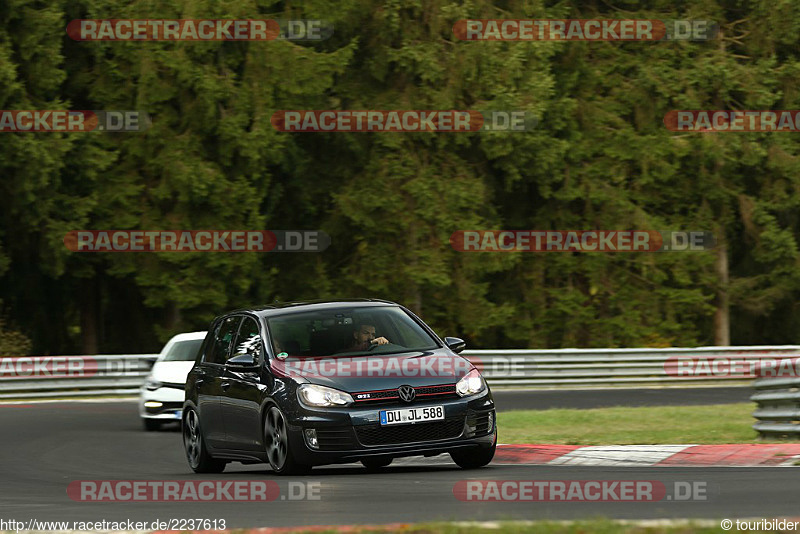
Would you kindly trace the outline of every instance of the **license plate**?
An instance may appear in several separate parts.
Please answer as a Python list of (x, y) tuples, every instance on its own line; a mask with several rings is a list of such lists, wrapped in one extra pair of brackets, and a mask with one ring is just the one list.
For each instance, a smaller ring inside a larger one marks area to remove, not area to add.
[(424, 407), (408, 409), (392, 410), (381, 410), (379, 413), (381, 425), (406, 424), (410, 424), (420, 422), (440, 420), (444, 419), (444, 406), (434, 406), (432, 407)]

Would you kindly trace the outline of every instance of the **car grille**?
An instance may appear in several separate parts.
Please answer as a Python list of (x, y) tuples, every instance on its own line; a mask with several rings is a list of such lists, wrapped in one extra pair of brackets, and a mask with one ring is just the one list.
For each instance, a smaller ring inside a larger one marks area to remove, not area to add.
[[(386, 399), (391, 399), (400, 398), (396, 389), (390, 390), (376, 391), (360, 394), (369, 394), (370, 397), (365, 399), (358, 399), (359, 402), (365, 402)], [(354, 395), (357, 397), (359, 395), (358, 393)]]
[(464, 419), (460, 418), (434, 422), (391, 426), (367, 425), (355, 427), (359, 441), (366, 446), (374, 446), (434, 441), (455, 438), (461, 436), (464, 426)]
[(344, 450), (348, 450), (356, 448), (355, 443), (354, 436), (351, 428), (344, 428), (340, 427), (326, 428), (316, 428), (317, 437), (320, 450), (331, 451)]
[(448, 385), (441, 385), (425, 387), (415, 388), (417, 396), (440, 395), (452, 394), (455, 395), (456, 393), (456, 388), (454, 384), (450, 384)]
[[(353, 393), (353, 396), (357, 403), (374, 402), (384, 402), (399, 399), (397, 388), (393, 389)], [(436, 396), (442, 398), (457, 397), (455, 386), (454, 384), (444, 384), (442, 385), (427, 386), (415, 388), (416, 398)], [(364, 395), (369, 393), (369, 398), (359, 398), (359, 395)]]

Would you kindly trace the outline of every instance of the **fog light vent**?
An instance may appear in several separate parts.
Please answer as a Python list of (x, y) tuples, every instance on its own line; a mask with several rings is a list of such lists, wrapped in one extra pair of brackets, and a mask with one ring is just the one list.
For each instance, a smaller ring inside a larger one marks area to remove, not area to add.
[(304, 432), (305, 439), (309, 447), (314, 449), (318, 449), (319, 447), (316, 430), (314, 429), (305, 429)]

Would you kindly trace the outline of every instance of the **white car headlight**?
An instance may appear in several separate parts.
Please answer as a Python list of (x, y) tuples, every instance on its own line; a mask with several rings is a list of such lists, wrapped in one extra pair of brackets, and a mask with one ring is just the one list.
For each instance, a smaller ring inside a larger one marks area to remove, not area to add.
[(298, 387), (297, 392), (301, 402), (313, 406), (325, 407), (332, 406), (345, 406), (354, 403), (352, 396), (345, 392), (324, 386), (313, 384), (303, 384)]
[(479, 393), (486, 389), (485, 381), (477, 369), (473, 369), (458, 381), (456, 385), (456, 391), (460, 397), (465, 397)]

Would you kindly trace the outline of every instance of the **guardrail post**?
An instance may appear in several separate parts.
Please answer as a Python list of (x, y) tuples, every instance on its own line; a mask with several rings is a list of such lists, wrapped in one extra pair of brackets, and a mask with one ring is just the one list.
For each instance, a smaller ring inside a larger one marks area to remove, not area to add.
[(753, 415), (758, 421), (753, 425), (753, 429), (757, 431), (760, 439), (775, 438), (800, 438), (800, 377), (792, 377), (788, 378), (768, 378), (756, 380), (752, 387), (757, 391), (750, 398), (759, 405)]

